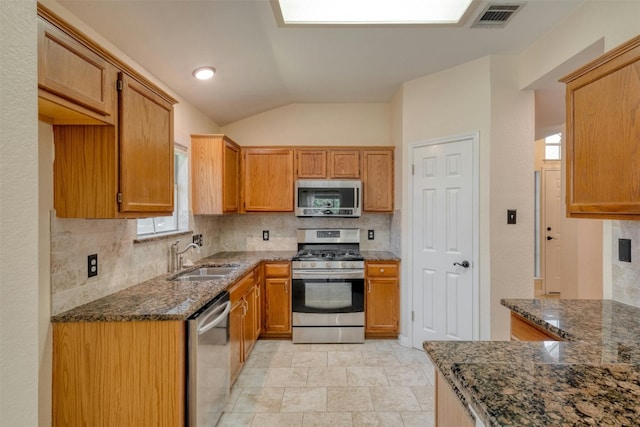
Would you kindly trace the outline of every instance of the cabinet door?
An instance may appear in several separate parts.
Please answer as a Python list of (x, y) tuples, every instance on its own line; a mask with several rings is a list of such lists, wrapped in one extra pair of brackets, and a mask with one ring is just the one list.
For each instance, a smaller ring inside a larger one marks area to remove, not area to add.
[(360, 178), (360, 150), (329, 150), (329, 177), (335, 179), (356, 179)]
[(263, 278), (261, 272), (262, 268), (261, 266), (254, 269), (255, 285), (256, 290), (255, 295), (256, 316), (255, 323), (256, 334), (255, 335), (257, 340), (259, 338), (262, 332), (263, 317), (264, 311), (264, 290)]
[(289, 278), (265, 278), (265, 332), (270, 333), (291, 333), (291, 301), (290, 288), (291, 282)]
[(222, 185), (223, 201), (223, 213), (239, 212), (240, 190), (239, 186), (240, 174), (240, 147), (225, 138), (224, 144), (223, 179)]
[(610, 219), (638, 219), (640, 211), (640, 151), (638, 151), (640, 112), (639, 100), (640, 91), (640, 36), (609, 52), (596, 62), (588, 65), (564, 80), (567, 84), (567, 136), (566, 140), (567, 170), (567, 213), (569, 217), (584, 217)]
[(152, 212), (158, 215), (170, 215), (174, 208), (174, 154), (173, 131), (173, 108), (171, 104), (145, 86), (123, 73), (120, 73), (119, 119), (120, 189), (121, 198), (120, 212)]
[(234, 303), (230, 311), (229, 320), (230, 372), (231, 385), (234, 382), (242, 367), (243, 360), (243, 316), (245, 308), (242, 299)]
[(294, 172), (293, 149), (261, 149), (251, 148), (244, 150), (243, 157), (244, 161), (243, 182), (244, 208), (245, 212), (293, 212)]
[(363, 152), (363, 210), (366, 212), (393, 212), (394, 202), (394, 161), (393, 150), (387, 149), (382, 150), (367, 150)]
[(395, 336), (399, 331), (399, 266), (397, 262), (366, 262), (366, 287), (365, 291), (366, 295), (365, 307), (366, 327), (366, 332), (373, 334)]
[(44, 116), (51, 118), (54, 124), (116, 124), (116, 70), (111, 64), (82, 44), (42, 18), (38, 18), (38, 65), (39, 113)]
[(296, 159), (297, 163), (296, 168), (297, 174), (297, 178), (306, 179), (323, 179), (327, 177), (327, 150), (296, 150)]
[(366, 288), (366, 332), (381, 332), (398, 333), (399, 320), (398, 309), (399, 304), (398, 293), (398, 278), (385, 278), (371, 277), (367, 279)]

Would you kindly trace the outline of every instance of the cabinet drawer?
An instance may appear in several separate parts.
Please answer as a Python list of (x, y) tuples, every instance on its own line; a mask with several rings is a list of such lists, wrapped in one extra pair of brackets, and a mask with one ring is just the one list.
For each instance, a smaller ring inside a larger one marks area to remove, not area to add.
[(265, 263), (265, 277), (290, 277), (290, 263)]
[(232, 304), (241, 299), (250, 287), (254, 285), (254, 274), (253, 270), (252, 270), (236, 282), (229, 290), (230, 296), (230, 300)]
[(398, 277), (398, 265), (395, 263), (367, 263), (366, 268), (366, 276), (389, 277)]

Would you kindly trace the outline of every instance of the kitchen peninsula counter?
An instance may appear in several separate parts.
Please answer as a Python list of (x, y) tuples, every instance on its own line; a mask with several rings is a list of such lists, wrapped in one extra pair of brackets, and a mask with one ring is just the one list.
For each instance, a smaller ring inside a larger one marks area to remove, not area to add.
[[(295, 255), (295, 251), (258, 251), (256, 252), (219, 252), (209, 257), (198, 260), (193, 267), (186, 268), (179, 272), (167, 273), (72, 309), (52, 317), (51, 322), (100, 322), (158, 320), (185, 320), (227, 288), (262, 261), (289, 261)], [(223, 278), (207, 281), (175, 281), (171, 280), (179, 274), (212, 264), (219, 265), (238, 265), (237, 270)]]
[(640, 309), (610, 300), (517, 300), (511, 299), (500, 301), (510, 310), (565, 341), (513, 342), (424, 342), (424, 348), (437, 369), (466, 408), (470, 406), (469, 419), (476, 417), (486, 426), (612, 425), (640, 425)]

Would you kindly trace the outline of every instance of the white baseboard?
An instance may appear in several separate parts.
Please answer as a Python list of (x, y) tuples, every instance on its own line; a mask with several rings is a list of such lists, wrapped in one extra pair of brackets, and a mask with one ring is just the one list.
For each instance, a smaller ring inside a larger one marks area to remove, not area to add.
[(408, 347), (410, 348), (411, 346), (408, 337), (401, 335), (399, 335), (398, 340), (398, 341), (401, 346)]

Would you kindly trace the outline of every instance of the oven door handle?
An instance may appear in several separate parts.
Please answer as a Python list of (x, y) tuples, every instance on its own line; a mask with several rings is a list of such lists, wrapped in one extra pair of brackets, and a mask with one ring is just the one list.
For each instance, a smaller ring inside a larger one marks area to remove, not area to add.
[(364, 270), (359, 270), (341, 269), (339, 270), (326, 271), (320, 270), (294, 270), (292, 273), (292, 279), (315, 279), (319, 278), (334, 279), (364, 279)]

